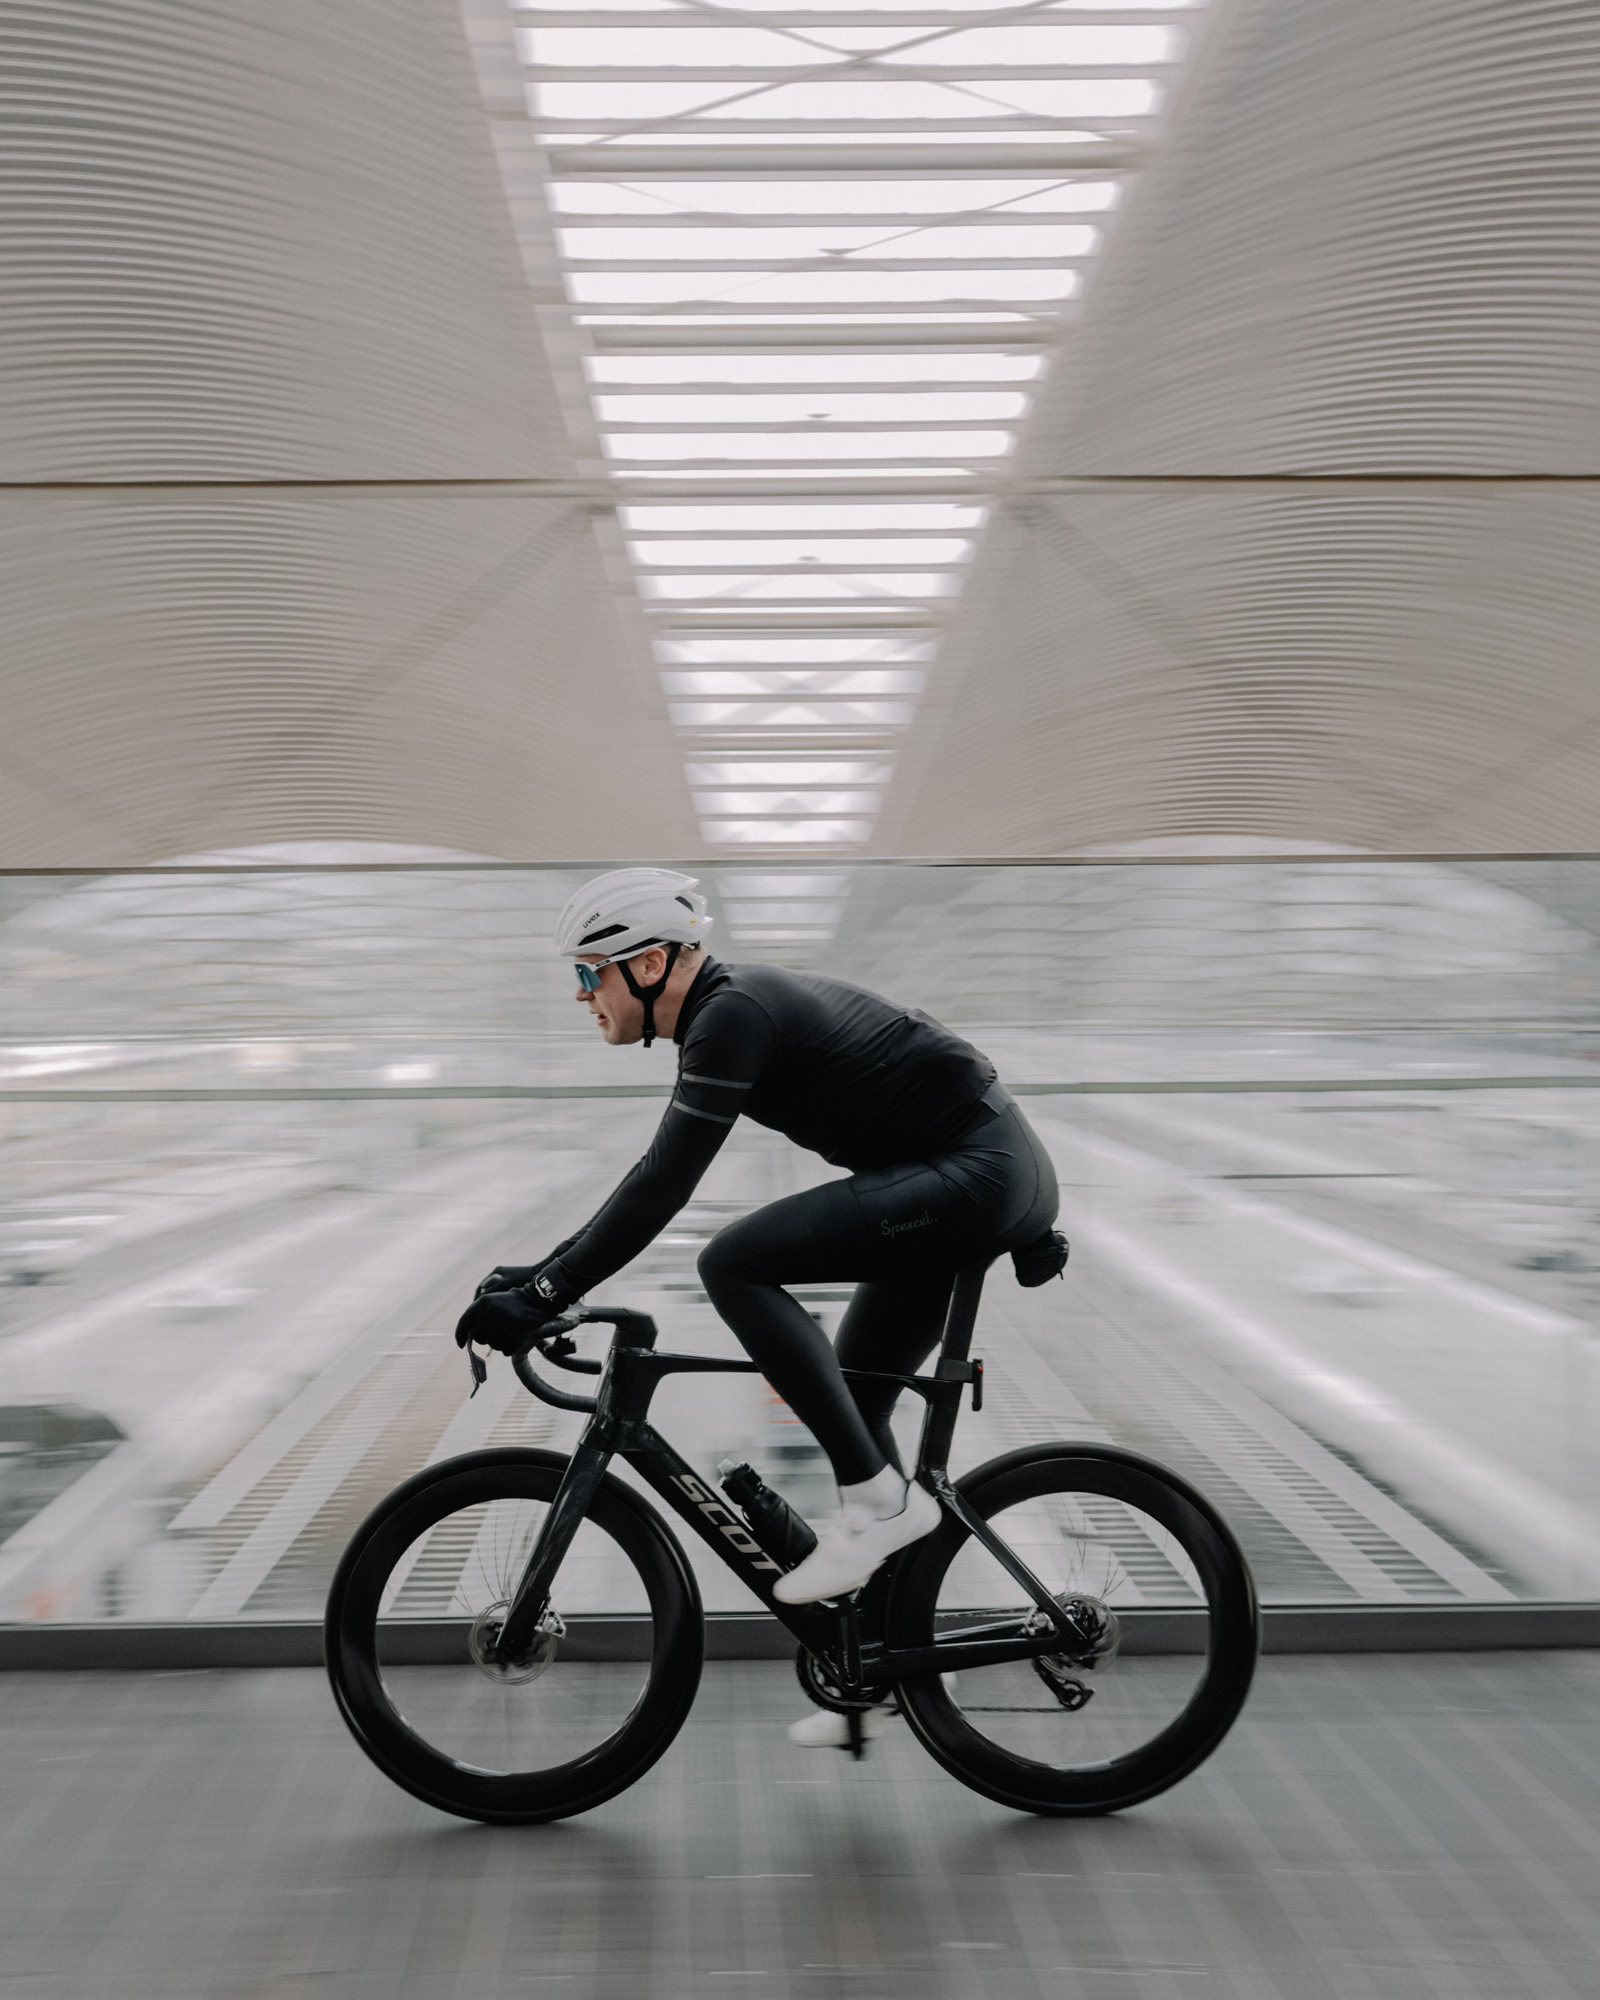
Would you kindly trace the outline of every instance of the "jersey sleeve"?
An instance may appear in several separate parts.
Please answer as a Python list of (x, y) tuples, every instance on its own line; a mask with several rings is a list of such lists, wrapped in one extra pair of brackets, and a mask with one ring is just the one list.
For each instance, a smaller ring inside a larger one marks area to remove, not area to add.
[(635, 1258), (686, 1204), (744, 1108), (750, 1092), (775, 1053), (776, 1037), (771, 1019), (760, 1005), (742, 994), (718, 994), (695, 1017), (683, 1047), (677, 1085), (650, 1146), (583, 1230), (560, 1250), (550, 1273), (559, 1290), (576, 1299)]

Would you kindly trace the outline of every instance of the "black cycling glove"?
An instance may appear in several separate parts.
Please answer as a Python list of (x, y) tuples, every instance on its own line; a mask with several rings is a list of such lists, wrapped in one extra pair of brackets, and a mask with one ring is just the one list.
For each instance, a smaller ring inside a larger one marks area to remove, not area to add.
[(544, 1300), (529, 1286), (487, 1292), (476, 1298), (459, 1320), (455, 1332), (456, 1343), (463, 1348), (475, 1341), (509, 1356), (548, 1323), (560, 1317), (564, 1307)]
[(531, 1284), (543, 1266), (538, 1264), (527, 1266), (497, 1266), (476, 1286), (473, 1299), (481, 1298), (487, 1293), (520, 1288)]

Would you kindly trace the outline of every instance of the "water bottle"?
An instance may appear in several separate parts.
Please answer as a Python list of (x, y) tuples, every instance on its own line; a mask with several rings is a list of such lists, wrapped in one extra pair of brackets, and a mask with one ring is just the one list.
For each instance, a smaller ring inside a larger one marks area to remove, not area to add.
[(768, 1487), (748, 1462), (735, 1463), (731, 1459), (720, 1462), (717, 1473), (723, 1489), (739, 1508), (755, 1540), (766, 1554), (786, 1568), (793, 1568), (816, 1548), (817, 1535), (780, 1495)]

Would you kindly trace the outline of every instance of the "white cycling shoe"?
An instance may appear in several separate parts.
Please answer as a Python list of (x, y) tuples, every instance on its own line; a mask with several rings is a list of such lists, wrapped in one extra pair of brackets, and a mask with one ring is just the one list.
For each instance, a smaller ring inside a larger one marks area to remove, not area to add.
[[(846, 1748), (850, 1746), (848, 1719), (844, 1714), (824, 1709), (815, 1709), (792, 1724), (787, 1731), (788, 1740), (799, 1747)], [(893, 1717), (893, 1712), (882, 1708), (873, 1708), (861, 1712), (862, 1738), (867, 1741), (878, 1735)]]
[(822, 1534), (817, 1546), (796, 1569), (782, 1576), (773, 1587), (774, 1598), (791, 1605), (836, 1598), (862, 1586), (888, 1557), (926, 1535), (939, 1525), (941, 1510), (935, 1497), (914, 1482), (905, 1486), (903, 1507), (885, 1517), (858, 1503), (847, 1503), (837, 1520)]

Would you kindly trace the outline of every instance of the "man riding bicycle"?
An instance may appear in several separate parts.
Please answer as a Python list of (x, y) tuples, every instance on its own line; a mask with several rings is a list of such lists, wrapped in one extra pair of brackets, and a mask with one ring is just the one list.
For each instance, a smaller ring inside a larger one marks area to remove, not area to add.
[[(939, 1525), (938, 1502), (906, 1479), (889, 1423), (898, 1392), (892, 1384), (847, 1386), (842, 1368), (909, 1374), (937, 1347), (956, 1271), (1012, 1251), (1025, 1282), (1041, 1282), (1065, 1262), (1065, 1243), (1051, 1230), (1059, 1206), (1055, 1171), (1041, 1143), (983, 1054), (930, 1018), (840, 981), (765, 964), (725, 965), (704, 949), (712, 923), (694, 878), (658, 868), (628, 868), (597, 877), (570, 899), (556, 924), (555, 950), (574, 959), (579, 999), (612, 1046), (670, 1036), (680, 1047), (677, 1085), (651, 1145), (593, 1217), (535, 1266), (498, 1266), (481, 1284), (455, 1335), (508, 1353), (637, 1256), (687, 1203), (739, 1116), (749, 1116), (850, 1174), (775, 1202), (723, 1227), (703, 1249), (697, 1266), (709, 1298), (755, 1364), (823, 1447), (838, 1481), (842, 1511), (811, 1554), (773, 1588), (786, 1604), (836, 1598), (862, 1585), (887, 1558)], [(834, 1345), (784, 1286), (844, 1280), (857, 1284)]]

